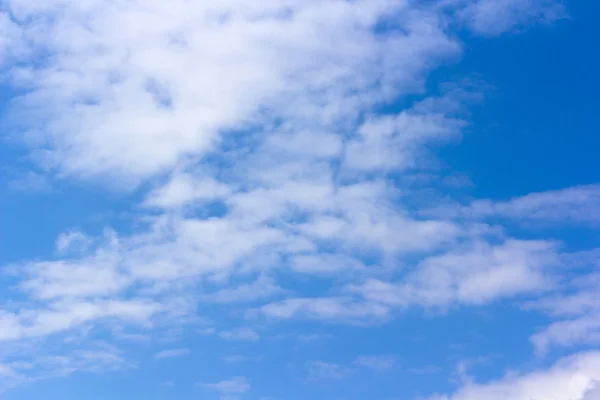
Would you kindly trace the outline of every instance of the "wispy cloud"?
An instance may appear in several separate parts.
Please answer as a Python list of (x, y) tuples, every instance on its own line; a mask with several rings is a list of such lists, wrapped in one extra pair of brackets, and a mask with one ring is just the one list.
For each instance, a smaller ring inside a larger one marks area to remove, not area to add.
[(470, 27), (478, 33), (486, 35), (497, 35), (508, 31), (521, 30), (535, 24), (541, 23), (546, 24), (564, 18), (568, 15), (564, 6), (561, 1), (557, 0), (476, 0), (478, 1), (464, 2), (466, 6), (461, 12), (462, 16)]
[[(422, 72), (433, 61), (446, 59), (458, 52), (458, 46), (437, 28), (435, 20), (423, 19), (407, 25), (411, 32), (402, 36), (377, 37), (372, 28), (380, 18), (393, 13), (412, 16), (406, 3), (390, 1), (361, 2), (360, 6), (332, 1), (306, 2), (283, 0), (251, 5), (236, 0), (191, 5), (182, 0), (168, 3), (152, 0), (142, 8), (134, 2), (105, 2), (98, 8), (74, 4), (68, 13), (55, 1), (46, 6), (14, 7), (12, 16), (32, 55), (43, 49), (56, 55), (40, 65), (28, 64), (19, 70), (17, 76), (34, 90), (19, 100), (21, 107), (31, 113), (27, 123), (37, 135), (36, 139), (48, 143), (50, 150), (43, 158), (44, 165), (56, 167), (69, 174), (84, 176), (120, 173), (124, 178), (139, 179), (174, 167), (182, 156), (192, 153), (199, 154), (210, 150), (219, 131), (252, 125), (261, 109), (269, 110), (267, 117), (277, 115), (289, 120), (312, 118), (325, 122), (347, 115), (351, 108), (385, 98), (385, 91), (377, 90), (377, 76), (384, 77), (391, 90), (415, 90)], [(121, 25), (125, 14), (131, 31), (116, 34), (111, 27)], [(406, 74), (390, 74), (401, 58)], [(217, 15), (236, 15), (230, 20), (208, 22)], [(338, 104), (323, 107), (332, 95)], [(34, 129), (44, 122), (48, 129), (43, 132)], [(352, 92), (366, 94), (365, 98), (356, 97)]]
[(273, 279), (261, 277), (254, 282), (240, 285), (236, 287), (221, 289), (213, 293), (205, 295), (205, 300), (212, 302), (224, 304), (241, 303), (248, 303), (263, 300), (274, 296), (283, 294), (283, 289), (274, 282)]
[[(22, 363), (34, 358), (38, 376), (123, 367), (125, 363), (120, 352), (93, 352), (81, 344), (60, 345), (62, 338), (84, 329), (109, 327), (107, 341), (116, 340), (132, 327), (150, 338), (165, 327), (196, 322), (202, 304), (237, 315), (275, 319), (306, 318), (347, 323), (383, 322), (409, 306), (448, 310), (453, 305), (485, 305), (500, 299), (547, 294), (562, 277), (555, 267), (566, 264), (558, 243), (547, 239), (526, 240), (510, 237), (501, 226), (487, 226), (490, 218), (588, 223), (597, 221), (598, 187), (592, 186), (531, 195), (507, 201), (476, 200), (472, 204), (429, 213), (414, 206), (401, 178), (416, 173), (434, 174), (435, 149), (460, 139), (469, 122), (468, 105), (482, 98), (481, 87), (459, 83), (431, 91), (424, 85), (431, 70), (460, 58), (463, 46), (452, 27), (466, 23), (476, 34), (498, 34), (535, 22), (561, 18), (563, 8), (550, 1), (458, 0), (423, 3), (389, 0), (297, 0), (190, 2), (185, 0), (107, 1), (52, 0), (37, 2), (14, 0), (0, 6), (0, 60), (7, 83), (18, 89), (3, 124), (11, 137), (22, 139), (31, 159), (55, 181), (81, 180), (124, 193), (136, 192), (132, 225), (96, 236), (69, 230), (58, 237), (54, 257), (28, 260), (7, 267), (20, 303), (0, 303), (0, 342), (8, 348), (20, 342), (57, 350), (43, 362), (32, 356), (19, 356)], [(305, 364), (310, 377), (344, 379), (359, 366), (376, 369), (391, 368), (391, 360), (362, 356), (351, 367), (319, 361)], [(535, 337), (539, 347), (595, 334), (586, 310), (570, 317), (583, 318), (576, 327), (558, 324)], [(249, 391), (248, 379), (237, 377), (219, 382), (199, 384), (229, 399)], [(232, 341), (258, 342), (260, 334), (248, 326), (230, 330), (212, 329), (202, 332)], [(0, 364), (0, 374), (14, 384), (29, 376), (23, 364)], [(186, 355), (184, 348), (157, 352), (156, 359)], [(287, 287), (306, 279), (326, 280), (325, 285)], [(587, 371), (590, 356), (564, 372)], [(400, 98), (407, 105), (399, 110), (389, 106)]]
[(214, 383), (198, 383), (199, 386), (207, 390), (216, 392), (220, 395), (222, 399), (234, 399), (250, 390), (250, 384), (247, 378), (239, 376), (225, 380)]
[(16, 192), (22, 192), (30, 194), (51, 193), (53, 190), (50, 180), (44, 175), (40, 173), (29, 171), (8, 182), (8, 188)]
[(551, 191), (534, 193), (504, 201), (477, 200), (467, 206), (441, 206), (427, 213), (430, 215), (445, 216), (456, 218), (478, 219), (501, 218), (517, 221), (522, 224), (527, 223), (535, 223), (542, 226), (552, 224), (597, 225), (600, 221), (600, 185), (586, 185)]
[[(56, 378), (63, 378), (78, 372), (97, 373), (103, 373), (129, 369), (135, 367), (132, 363), (126, 360), (123, 353), (117, 348), (99, 343), (92, 342), (83, 347), (69, 351), (65, 350), (61, 355), (53, 355), (41, 351), (36, 354), (30, 354), (26, 362), (20, 360), (5, 362), (0, 362), (0, 393), (25, 383)], [(10, 355), (13, 360), (21, 354), (18, 352)], [(6, 356), (5, 350), (2, 355)]]
[(230, 364), (239, 363), (247, 360), (247, 357), (239, 354), (235, 354), (231, 355), (223, 356), (221, 359), (225, 362)]
[(255, 331), (250, 328), (239, 328), (228, 331), (223, 331), (219, 333), (220, 337), (226, 340), (233, 341), (251, 341), (251, 342), (260, 340), (260, 335)]
[(307, 371), (308, 377), (311, 380), (324, 380), (331, 379), (338, 380), (348, 378), (354, 373), (353, 369), (344, 365), (332, 363), (321, 361), (310, 361), (312, 362), (307, 362), (305, 366)]
[(395, 366), (396, 362), (396, 358), (392, 356), (386, 355), (372, 356), (362, 355), (358, 357), (349, 365), (333, 363), (320, 360), (306, 362), (305, 367), (307, 374), (308, 380), (340, 380), (348, 378), (356, 374), (362, 369), (368, 369), (380, 372), (389, 370)]
[(161, 351), (155, 354), (154, 357), (155, 360), (160, 360), (169, 358), (173, 358), (182, 357), (190, 354), (190, 353), (189, 349), (181, 348), (177, 349), (170, 349)]
[(387, 355), (385, 356), (368, 356), (364, 355), (358, 357), (355, 361), (356, 365), (361, 367), (368, 368), (373, 370), (380, 371), (388, 370), (394, 367), (396, 363), (396, 357)]
[(416, 268), (399, 282), (393, 282), (370, 279), (360, 284), (346, 286), (346, 296), (336, 297), (302, 298), (289, 299), (264, 305), (258, 312), (271, 318), (284, 319), (300, 317), (328, 320), (373, 321), (384, 320), (390, 316), (393, 310), (402, 310), (412, 306), (419, 306), (444, 310), (456, 303), (461, 304), (478, 305), (490, 303), (498, 299), (534, 293), (542, 293), (553, 288), (555, 276), (552, 269), (564, 265), (554, 243), (541, 241), (518, 241), (512, 240), (496, 246), (484, 242), (472, 243), (468, 247), (441, 255), (427, 257), (418, 264)]

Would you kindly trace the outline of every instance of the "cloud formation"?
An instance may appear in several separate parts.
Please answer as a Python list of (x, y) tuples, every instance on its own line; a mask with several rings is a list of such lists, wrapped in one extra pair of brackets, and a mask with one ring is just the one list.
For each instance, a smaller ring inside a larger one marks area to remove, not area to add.
[(154, 357), (155, 360), (160, 360), (170, 358), (175, 358), (185, 356), (190, 354), (190, 350), (183, 348), (179, 349), (170, 349), (161, 351), (155, 354)]
[(459, 390), (451, 396), (441, 396), (432, 398), (431, 400), (490, 400), (509, 399), (520, 400), (543, 399), (595, 400), (599, 399), (598, 384), (600, 377), (600, 355), (596, 352), (588, 352), (559, 360), (551, 369), (535, 371), (515, 376), (508, 376), (501, 380), (484, 384), (469, 384)]
[[(72, 358), (34, 359), (35, 368), (22, 367), (31, 354), (0, 355), (0, 378), (14, 384), (51, 375), (46, 370), (65, 364), (61, 371), (118, 369), (127, 365), (116, 348), (94, 353), (81, 344), (63, 344), (65, 336), (100, 331), (108, 342), (143, 332), (151, 336), (169, 328), (197, 324), (206, 308), (222, 316), (239, 316), (238, 328), (205, 330), (227, 341), (260, 341), (254, 324), (298, 318), (351, 324), (383, 322), (411, 308), (451, 311), (453, 307), (479, 307), (507, 299), (556, 318), (531, 337), (540, 354), (553, 346), (596, 342), (600, 331), (600, 315), (592, 297), (596, 287), (573, 281), (566, 271), (577, 262), (554, 238), (513, 238), (505, 221), (530, 221), (548, 224), (595, 225), (600, 196), (596, 185), (532, 194), (506, 201), (476, 200), (466, 205), (438, 199), (434, 209), (415, 206), (410, 180), (421, 173), (448, 182), (437, 173), (435, 149), (459, 140), (469, 125), (469, 106), (483, 98), (483, 87), (466, 81), (444, 85), (438, 90), (426, 90), (427, 75), (439, 66), (461, 59), (462, 45), (453, 29), (466, 25), (474, 34), (495, 35), (538, 22), (548, 22), (563, 17), (563, 8), (553, 1), (474, 0), (419, 2), (395, 0), (269, 0), (265, 1), (53, 0), (42, 2), (9, 0), (0, 5), (0, 58), (5, 78), (21, 93), (13, 99), (3, 126), (29, 150), (31, 160), (53, 180), (91, 182), (121, 193), (135, 193), (135, 228), (93, 236), (69, 228), (57, 238), (54, 258), (25, 260), (5, 268), (19, 304), (0, 298), (0, 343), (54, 344), (59, 353), (75, 347)], [(493, 383), (464, 387), (449, 399), (544, 398), (547, 382), (570, 399), (592, 399), (597, 354), (587, 353), (563, 360), (551, 369)], [(359, 369), (385, 370), (394, 366), (394, 358), (359, 356), (351, 366), (311, 360), (304, 365), (310, 378), (344, 379)], [(248, 378), (238, 377), (199, 386), (229, 400), (250, 391)], [(178, 348), (155, 353), (156, 360), (186, 355), (189, 350)]]
[(241, 395), (245, 393), (250, 390), (250, 386), (249, 382), (247, 378), (238, 376), (225, 380), (220, 381), (215, 383), (199, 383), (198, 385), (206, 390), (211, 391), (218, 393), (221, 397), (221, 399), (228, 400), (237, 399)]

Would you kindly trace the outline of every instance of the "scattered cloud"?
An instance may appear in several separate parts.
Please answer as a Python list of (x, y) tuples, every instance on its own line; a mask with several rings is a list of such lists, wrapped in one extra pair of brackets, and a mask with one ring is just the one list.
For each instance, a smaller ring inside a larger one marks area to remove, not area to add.
[(599, 222), (600, 198), (600, 185), (586, 185), (584, 186), (577, 186), (559, 190), (534, 193), (504, 201), (476, 200), (468, 206), (441, 206), (428, 214), (433, 215), (442, 215), (461, 218), (474, 219), (502, 218), (516, 221), (520, 223), (557, 224), (595, 225)]
[(483, 242), (470, 244), (467, 248), (425, 258), (413, 273), (407, 276), (403, 283), (393, 284), (372, 280), (354, 289), (366, 299), (387, 306), (404, 307), (412, 303), (429, 307), (446, 307), (456, 302), (467, 304), (485, 304), (500, 298), (543, 291), (553, 286), (551, 268), (560, 265), (560, 259), (554, 243), (541, 241), (521, 241), (511, 240), (499, 245), (493, 245)]
[(68, 231), (70, 232), (61, 233), (58, 237), (56, 241), (56, 249), (60, 252), (64, 252), (70, 250), (79, 250), (83, 251), (90, 243), (91, 239), (87, 236), (81, 232), (77, 231)]
[(477, 33), (487, 35), (498, 35), (507, 31), (520, 30), (537, 23), (552, 23), (567, 16), (566, 10), (562, 3), (558, 0), (476, 0), (478, 1), (465, 2), (466, 6), (460, 13), (470, 27)]
[(339, 364), (330, 363), (322, 361), (312, 361), (305, 364), (308, 375), (308, 379), (313, 380), (339, 380), (348, 378), (355, 372), (352, 368)]
[(181, 348), (179, 349), (170, 349), (161, 351), (155, 354), (154, 357), (155, 360), (160, 360), (170, 358), (176, 358), (185, 356), (190, 354), (190, 353), (189, 349)]
[(280, 302), (267, 304), (261, 307), (258, 311), (261, 314), (271, 318), (280, 319), (288, 319), (296, 317), (313, 318), (318, 320), (333, 321), (342, 321), (380, 320), (387, 317), (390, 310), (387, 306), (374, 303), (359, 302), (347, 297), (332, 297), (328, 298), (291, 298)]
[(229, 364), (231, 364), (243, 362), (247, 360), (247, 357), (239, 354), (235, 354), (231, 355), (223, 356), (221, 359), (225, 362)]
[(283, 289), (280, 287), (270, 278), (261, 277), (254, 282), (230, 288), (221, 289), (213, 293), (205, 295), (205, 299), (211, 302), (223, 304), (242, 303), (248, 303), (263, 300), (283, 293)]
[[(30, 157), (46, 175), (32, 172), (11, 183), (13, 189), (42, 190), (48, 182), (79, 180), (132, 196), (132, 225), (96, 236), (72, 230), (57, 237), (55, 254), (45, 259), (32, 258), (6, 268), (18, 304), (0, 297), (0, 348), (24, 344), (57, 350), (44, 358), (28, 355), (0, 364), (0, 383), (10, 386), (31, 380), (83, 371), (92, 372), (127, 368), (124, 355), (113, 349), (87, 349), (84, 344), (56, 344), (80, 332), (102, 331), (107, 341), (126, 338), (129, 327), (139, 333), (129, 339), (157, 336), (163, 328), (198, 322), (200, 310), (234, 310), (234, 314), (278, 320), (301, 318), (340, 323), (380, 323), (411, 307), (448, 310), (455, 306), (481, 306), (503, 299), (528, 298), (529, 306), (560, 318), (531, 338), (538, 350), (577, 342), (594, 343), (600, 331), (600, 313), (593, 305), (593, 290), (570, 282), (571, 295), (561, 293), (568, 260), (557, 241), (512, 238), (501, 226), (506, 221), (591, 225), (598, 221), (600, 198), (597, 185), (533, 194), (505, 201), (475, 200), (471, 204), (419, 209), (401, 178), (410, 174), (436, 174), (435, 149), (459, 140), (469, 125), (468, 107), (482, 98), (482, 89), (461, 83), (431, 91), (425, 85), (431, 70), (460, 58), (463, 46), (453, 27), (465, 23), (475, 34), (496, 35), (535, 23), (554, 21), (565, 16), (564, 8), (551, 0), (452, 0), (421, 3), (390, 0), (295, 0), (191, 2), (185, 0), (107, 1), (48, 0), (44, 2), (8, 1), (0, 7), (0, 57), (3, 77), (17, 92), (2, 122), (9, 136), (23, 143)], [(547, 382), (575, 399), (589, 399), (597, 355), (589, 354), (560, 362), (553, 369), (459, 390), (451, 399), (491, 399), (498, 394), (544, 396), (531, 382)], [(310, 379), (345, 379), (359, 368), (392, 369), (394, 359), (362, 355), (350, 367), (316, 360), (305, 364)], [(250, 390), (248, 378), (238, 377), (199, 386), (230, 400)], [(206, 328), (198, 332), (231, 341), (259, 342), (261, 336), (248, 326), (229, 330)], [(184, 356), (190, 351), (180, 348), (156, 352), (155, 359)], [(444, 185), (469, 185), (462, 175), (451, 176)], [(400, 111), (389, 106), (399, 99), (407, 103)], [(237, 356), (227, 356), (225, 362), (241, 361)]]
[(4, 360), (0, 361), (0, 393), (7, 390), (23, 384), (43, 380), (67, 377), (77, 372), (102, 373), (131, 369), (135, 366), (126, 360), (123, 353), (113, 346), (93, 342), (73, 350), (64, 352), (60, 355), (48, 355), (46, 351), (35, 354), (30, 354), (26, 362), (18, 359), (19, 353), (11, 354), (2, 354), (11, 361)]
[(199, 383), (198, 385), (203, 388), (207, 390), (217, 392), (221, 397), (221, 399), (234, 399), (250, 390), (250, 384), (247, 378), (239, 376), (228, 379), (214, 383)]
[[(406, 24), (407, 34), (376, 35), (372, 28), (383, 17), (393, 14), (415, 19), (407, 3), (391, 1), (362, 1), (358, 4), (332, 1), (310, 2), (282, 0), (250, 5), (234, 0), (216, 3), (191, 5), (183, 0), (172, 1), (167, 7), (162, 1), (152, 0), (142, 8), (134, 2), (105, 2), (95, 7), (75, 5), (67, 12), (57, 0), (46, 6), (25, 6), (11, 3), (12, 20), (16, 23), (31, 56), (43, 51), (55, 55), (38, 64), (28, 63), (14, 72), (13, 77), (32, 89), (19, 100), (19, 109), (28, 111), (31, 117), (19, 123), (29, 129), (35, 142), (48, 144), (48, 151), (40, 158), (45, 166), (58, 169), (66, 174), (85, 177), (109, 174), (114, 178), (137, 180), (174, 168), (184, 156), (202, 154), (214, 148), (219, 133), (257, 123), (257, 115), (267, 124), (274, 115), (290, 121), (332, 122), (353, 114), (350, 110), (384, 99), (393, 91), (413, 91), (419, 89), (422, 74), (431, 64), (453, 57), (460, 47), (439, 28), (433, 14)], [(168, 193), (194, 197), (196, 190), (180, 186)], [(130, 31), (115, 33), (111, 27), (122, 25), (125, 14)], [(235, 18), (220, 21), (215, 15), (231, 15)], [(401, 65), (405, 74), (391, 73)], [(385, 86), (378, 86), (378, 79), (383, 79)], [(269, 110), (265, 116), (260, 116), (261, 110)], [(41, 123), (48, 128), (39, 131)]]
[(396, 358), (393, 356), (360, 356), (355, 360), (355, 364), (358, 366), (380, 371), (388, 370), (394, 367), (396, 363)]
[(50, 193), (54, 190), (51, 183), (47, 176), (37, 172), (29, 171), (8, 182), (8, 188), (13, 191), (34, 194), (39, 194)]
[(332, 335), (330, 334), (325, 334), (312, 333), (308, 334), (299, 334), (298, 339), (302, 342), (312, 342), (327, 339), (332, 337)]
[(228, 331), (223, 331), (219, 333), (219, 336), (224, 339), (230, 341), (247, 341), (254, 342), (260, 340), (260, 336), (257, 332), (250, 328), (238, 328)]
[(413, 374), (421, 375), (425, 375), (441, 373), (444, 370), (440, 367), (431, 365), (433, 366), (429, 366), (414, 368), (409, 368), (407, 371)]
[(479, 400), (508, 399), (515, 400), (550, 399), (596, 400), (598, 392), (597, 382), (600, 382), (600, 354), (596, 352), (578, 354), (561, 359), (549, 369), (534, 371), (518, 375), (513, 373), (500, 380), (482, 384), (468, 383), (451, 396), (440, 396), (434, 397), (430, 400)]

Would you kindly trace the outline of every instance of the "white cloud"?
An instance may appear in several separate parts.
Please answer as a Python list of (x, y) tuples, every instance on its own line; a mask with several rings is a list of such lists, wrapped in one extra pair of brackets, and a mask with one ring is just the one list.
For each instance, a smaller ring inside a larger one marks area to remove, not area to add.
[(358, 271), (365, 268), (361, 261), (343, 254), (331, 254), (324, 253), (316, 255), (314, 254), (308, 255), (300, 254), (291, 258), (291, 266), (292, 270), (305, 274), (325, 275), (329, 275), (341, 272), (345, 270), (356, 270)]
[(189, 349), (181, 348), (177, 348), (179, 349), (172, 349), (164, 350), (159, 352), (154, 355), (154, 359), (158, 360), (170, 358), (175, 358), (185, 356), (190, 354), (190, 353)]
[(93, 322), (117, 320), (124, 324), (145, 325), (151, 318), (163, 309), (159, 304), (144, 299), (130, 299), (132, 300), (76, 301), (61, 301), (49, 303), (47, 308), (33, 309), (21, 309), (18, 313), (4, 312), (0, 310), (0, 320), (5, 327), (0, 332), (0, 341), (11, 341), (29, 338), (43, 337), (53, 334), (67, 332)]
[(8, 184), (9, 189), (17, 192), (34, 193), (38, 194), (41, 193), (50, 193), (53, 189), (51, 183), (47, 177), (40, 173), (29, 171), (22, 174), (14, 179), (10, 180)]
[(326, 297), (322, 298), (291, 298), (278, 302), (268, 304), (261, 307), (258, 312), (266, 316), (277, 319), (289, 319), (295, 317), (305, 317), (328, 321), (359, 321), (380, 320), (388, 316), (390, 308), (382, 304), (358, 302), (350, 298), (344, 297)]
[(145, 202), (146, 206), (170, 209), (194, 202), (200, 202), (225, 198), (231, 190), (228, 186), (209, 177), (205, 178), (194, 178), (185, 174), (179, 174), (173, 176), (167, 184), (150, 193)]
[(121, 275), (114, 267), (114, 261), (109, 256), (106, 260), (102, 258), (86, 259), (73, 263), (65, 261), (38, 263), (28, 266), (28, 273), (30, 278), (24, 281), (21, 286), (23, 290), (31, 293), (32, 297), (47, 300), (61, 298), (79, 298), (114, 295), (127, 286), (128, 282), (127, 277)]
[(598, 392), (598, 382), (600, 382), (600, 354), (596, 352), (580, 353), (580, 354), (562, 359), (549, 369), (530, 372), (521, 375), (511, 374), (500, 380), (482, 384), (469, 383), (450, 396), (439, 396), (432, 399), (439, 400), (502, 400), (506, 399), (517, 400), (596, 400)]
[(223, 304), (240, 303), (251, 302), (265, 299), (277, 295), (282, 294), (283, 290), (269, 278), (261, 277), (254, 282), (235, 287), (222, 289), (206, 295), (205, 298), (208, 301)]
[[(480, 33), (498, 33), (539, 15), (505, 0), (501, 11), (493, 14), (490, 1), (464, 2), (449, 11), (405, 1), (377, 0), (158, 1), (112, 0), (52, 0), (40, 2), (10, 0), (3, 3), (0, 18), (0, 54), (20, 61), (5, 71), (9, 80), (23, 95), (13, 100), (6, 123), (31, 151), (31, 157), (55, 178), (99, 179), (112, 189), (139, 189), (138, 215), (129, 234), (108, 233), (96, 239), (74, 231), (59, 236), (56, 245), (60, 258), (26, 262), (11, 268), (22, 303), (0, 305), (0, 341), (13, 343), (69, 335), (75, 331), (110, 326), (117, 333), (132, 325), (148, 329), (150, 337), (164, 320), (193, 321), (198, 303), (211, 303), (211, 307), (256, 305), (253, 313), (280, 319), (299, 317), (350, 323), (386, 320), (394, 310), (413, 305), (442, 308), (455, 304), (481, 305), (503, 298), (540, 293), (552, 286), (556, 249), (552, 242), (488, 238), (469, 221), (453, 221), (445, 215), (425, 218), (404, 202), (406, 191), (395, 178), (409, 170), (430, 170), (431, 148), (458, 139), (467, 123), (464, 106), (478, 94), (459, 89), (429, 95), (424, 92), (425, 78), (433, 68), (460, 55), (461, 46), (447, 22), (457, 10)], [(500, 204), (475, 203), (469, 210), (477, 217), (534, 215), (556, 220), (552, 208), (561, 203), (562, 220), (585, 221), (579, 207), (595, 208), (595, 189), (579, 189), (564, 193), (532, 197)], [(355, 283), (318, 294), (280, 287), (290, 273)], [(201, 385), (226, 397), (240, 395), (250, 389), (247, 379), (241, 377)], [(317, 361), (307, 366), (310, 375), (342, 378), (353, 369)], [(261, 336), (249, 327), (226, 331), (206, 330), (226, 340), (257, 341)], [(421, 97), (405, 109), (381, 115), (373, 112), (410, 93)], [(386, 362), (363, 357), (356, 364), (376, 368)], [(14, 374), (15, 366), (4, 366), (4, 375)], [(168, 350), (157, 358), (176, 355)]]
[(538, 353), (545, 353), (551, 345), (562, 346), (581, 346), (587, 344), (596, 344), (600, 343), (600, 314), (595, 315), (589, 315), (569, 320), (563, 320), (555, 322), (541, 331), (532, 336), (532, 341), (535, 346)]
[(491, 245), (487, 243), (477, 243), (465, 249), (427, 258), (422, 262), (414, 274), (408, 278), (408, 284), (402, 289), (407, 291), (407, 297), (425, 305), (442, 306), (454, 301), (470, 304), (484, 304), (503, 297), (509, 297), (524, 293), (534, 293), (552, 287), (552, 267), (561, 265), (554, 243), (539, 241), (521, 241), (511, 240), (499, 245)]
[(225, 362), (231, 364), (235, 363), (239, 363), (247, 360), (247, 357), (239, 354), (235, 354), (231, 355), (223, 356), (221, 359)]
[(534, 193), (504, 201), (476, 200), (471, 205), (464, 207), (441, 207), (428, 214), (432, 215), (441, 215), (466, 218), (505, 218), (512, 219), (521, 223), (563, 224), (596, 225), (600, 220), (600, 185), (586, 185), (584, 186), (577, 186), (559, 190)]
[(573, 276), (568, 275), (564, 281), (559, 291), (552, 293), (545, 297), (526, 303), (525, 308), (543, 311), (549, 314), (553, 319), (550, 325), (541, 329), (530, 338), (539, 354), (543, 354), (553, 347), (570, 347), (600, 344), (600, 304), (598, 300), (597, 290), (600, 279), (598, 271), (598, 251), (594, 251), (565, 256), (565, 260), (570, 270), (578, 273)]
[(245, 393), (250, 390), (250, 384), (247, 378), (243, 377), (234, 377), (227, 380), (225, 380), (215, 383), (199, 383), (198, 385), (208, 390), (216, 392), (220, 394), (222, 399), (231, 399), (236, 398), (240, 395)]
[(432, 365), (430, 366), (411, 368), (410, 367), (407, 371), (413, 374), (422, 375), (437, 374), (443, 371), (442, 367)]
[(230, 341), (252, 341), (252, 342), (260, 340), (260, 335), (255, 331), (249, 328), (239, 328), (228, 331), (223, 331), (219, 333), (219, 336), (224, 339)]
[(394, 367), (396, 363), (396, 358), (393, 356), (368, 356), (364, 355), (359, 357), (354, 361), (357, 366), (368, 368), (373, 370), (380, 371), (388, 370)]
[(0, 9), (0, 68), (17, 58), (23, 51), (23, 40), (19, 26), (13, 21), (8, 13), (6, 13), (4, 9)]
[[(30, 112), (29, 127), (35, 140), (47, 144), (51, 150), (43, 156), (44, 163), (66, 173), (84, 176), (107, 174), (133, 179), (146, 177), (170, 169), (188, 156), (198, 156), (218, 144), (218, 134), (225, 130), (242, 129), (275, 117), (285, 117), (288, 122), (311, 120), (325, 124), (356, 115), (356, 109), (384, 99), (399, 91), (414, 91), (420, 88), (422, 74), (438, 61), (455, 55), (460, 48), (440, 28), (434, 14), (416, 14), (406, 3), (384, 0), (355, 2), (278, 0), (256, 3), (237, 0), (209, 3), (147, 1), (142, 9), (133, 1), (90, 2), (82, 6), (73, 1), (56, 0), (40, 5), (14, 0), (7, 4), (30, 47), (55, 54), (36, 66), (25, 66), (14, 71), (15, 79), (26, 83), (33, 90), (21, 100), (21, 109)], [(397, 15), (407, 33), (376, 34), (372, 27), (388, 15)], [(402, 74), (395, 73), (398, 66), (404, 70)], [(263, 121), (256, 121), (263, 109)], [(114, 31), (113, 26), (129, 27)]]
[[(455, 101), (449, 94), (446, 98), (436, 99), (429, 99), (421, 103), (416, 104), (413, 108), (392, 116), (369, 118), (358, 130), (358, 138), (350, 141), (347, 148), (345, 161), (350, 168), (368, 171), (387, 169), (400, 170), (412, 167), (418, 158), (419, 153), (423, 151), (423, 144), (443, 143), (460, 136), (461, 129), (466, 125), (465, 121), (449, 116), (447, 111), (453, 107), (448, 101)], [(445, 103), (440, 109), (439, 103)], [(457, 100), (456, 105), (460, 104)]]
[(464, 248), (424, 258), (414, 270), (395, 283), (372, 278), (361, 284), (348, 285), (344, 296), (303, 298), (292, 298), (268, 304), (253, 312), (277, 319), (287, 319), (297, 317), (313, 318), (319, 320), (365, 322), (386, 320), (394, 309), (404, 309), (413, 306), (446, 310), (455, 304), (482, 305), (501, 299), (543, 293), (555, 288), (558, 267), (563, 265), (554, 243), (541, 241), (524, 241), (510, 240), (498, 245), (491, 245), (487, 242), (475, 241)]
[(338, 380), (348, 378), (355, 372), (352, 368), (339, 364), (330, 363), (322, 361), (312, 361), (306, 363), (305, 366), (308, 374), (308, 378), (312, 380), (331, 380), (329, 379)]
[(90, 244), (90, 238), (85, 235), (81, 232), (77, 231), (71, 231), (60, 234), (56, 241), (56, 249), (60, 252), (64, 252), (68, 250), (85, 250), (85, 247)]
[(42, 349), (33, 354), (27, 354), (27, 358), (13, 354), (11, 357), (12, 361), (0, 362), (0, 394), (4, 391), (26, 383), (30, 383), (41, 380), (66, 377), (78, 372), (101, 373), (129, 369), (135, 366), (126, 361), (120, 350), (113, 347), (91, 342), (84, 347), (78, 346), (67, 349), (59, 356), (46, 354), (47, 352)]
[(525, 28), (534, 23), (550, 23), (566, 17), (566, 10), (559, 0), (476, 0), (468, 3), (462, 12), (462, 16), (473, 30), (478, 33), (486, 35), (497, 35), (507, 31)]

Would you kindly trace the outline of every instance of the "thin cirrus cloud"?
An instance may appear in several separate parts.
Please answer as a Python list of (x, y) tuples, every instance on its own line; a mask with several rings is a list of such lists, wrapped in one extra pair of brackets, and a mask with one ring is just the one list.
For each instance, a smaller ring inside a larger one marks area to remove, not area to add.
[(425, 215), (443, 215), (455, 218), (480, 219), (500, 218), (517, 221), (523, 224), (531, 224), (535, 223), (539, 225), (558, 224), (587, 225), (597, 225), (600, 206), (600, 185), (583, 185), (563, 189), (544, 192), (533, 193), (507, 200), (475, 200), (469, 206), (451, 205), (442, 205), (426, 212)]
[(250, 390), (250, 382), (246, 377), (238, 376), (232, 378), (213, 383), (198, 383), (197, 385), (206, 390), (218, 393), (222, 399), (232, 399), (237, 398)]
[(224, 339), (230, 341), (247, 341), (254, 342), (260, 340), (260, 336), (257, 332), (252, 329), (248, 328), (238, 328), (228, 331), (223, 331), (219, 333), (219, 336)]
[(160, 360), (172, 358), (176, 358), (186, 356), (190, 354), (190, 349), (181, 348), (179, 349), (170, 349), (161, 351), (155, 354), (154, 357), (155, 360)]
[(494, 36), (510, 30), (521, 30), (528, 27), (533, 24), (543, 23), (547, 24), (565, 18), (569, 15), (562, 3), (554, 0), (480, 0), (469, 4), (460, 12), (466, 23), (475, 31), (481, 34)]
[[(476, 35), (497, 35), (536, 23), (553, 21), (566, 16), (563, 6), (546, 0), (520, 1), (456, 0), (425, 3), (388, 0), (333, 1), (293, 0), (196, 2), (147, 0), (142, 8), (137, 1), (8, 0), (0, 6), (0, 61), (7, 81), (21, 92), (13, 99), (3, 124), (10, 137), (24, 143), (37, 167), (55, 180), (91, 182), (123, 194), (140, 193), (134, 227), (92, 237), (69, 228), (57, 239), (57, 257), (41, 261), (37, 256), (8, 267), (20, 299), (18, 308), (8, 301), (0, 303), (0, 343), (37, 345), (45, 351), (74, 352), (62, 339), (98, 329), (112, 342), (130, 331), (158, 335), (193, 324), (206, 305), (244, 316), (245, 328), (211, 332), (225, 340), (258, 342), (261, 337), (251, 325), (276, 320), (301, 319), (343, 323), (385, 322), (410, 308), (449, 310), (456, 306), (483, 307), (508, 298), (552, 316), (553, 322), (530, 338), (540, 352), (576, 342), (594, 342), (599, 333), (598, 311), (590, 297), (594, 289), (564, 277), (569, 255), (554, 238), (518, 239), (490, 219), (522, 219), (558, 224), (595, 222), (599, 191), (595, 185), (527, 195), (507, 201), (476, 200), (467, 206), (417, 210), (405, 203), (411, 188), (398, 183), (416, 173), (435, 175), (435, 150), (460, 139), (469, 125), (469, 106), (482, 100), (485, 85), (456, 83), (431, 94), (424, 88), (428, 76), (437, 67), (460, 60), (463, 46), (453, 28), (466, 25)], [(466, 386), (448, 399), (544, 398), (545, 393), (561, 393), (563, 399), (592, 400), (598, 355), (584, 352), (553, 367), (488, 384)], [(112, 347), (101, 350), (80, 348), (65, 359), (13, 354), (21, 363), (0, 363), (0, 378), (16, 385), (31, 379), (51, 377), (48, 367), (64, 361), (63, 372), (123, 369), (127, 364), (118, 350)], [(393, 367), (393, 359), (362, 356), (351, 367), (322, 361), (306, 362), (307, 374), (316, 379), (350, 377), (359, 366), (381, 371)], [(249, 378), (237, 377), (200, 386), (225, 398), (241, 397), (250, 390)], [(419, 97), (401, 110), (381, 113), (385, 106), (408, 96)], [(308, 290), (295, 278), (327, 281), (323, 291)], [(156, 352), (156, 360), (187, 355), (185, 348)]]
[(357, 366), (368, 368), (377, 371), (385, 371), (393, 368), (396, 364), (396, 358), (393, 356), (370, 356), (364, 355), (359, 357), (354, 361)]

